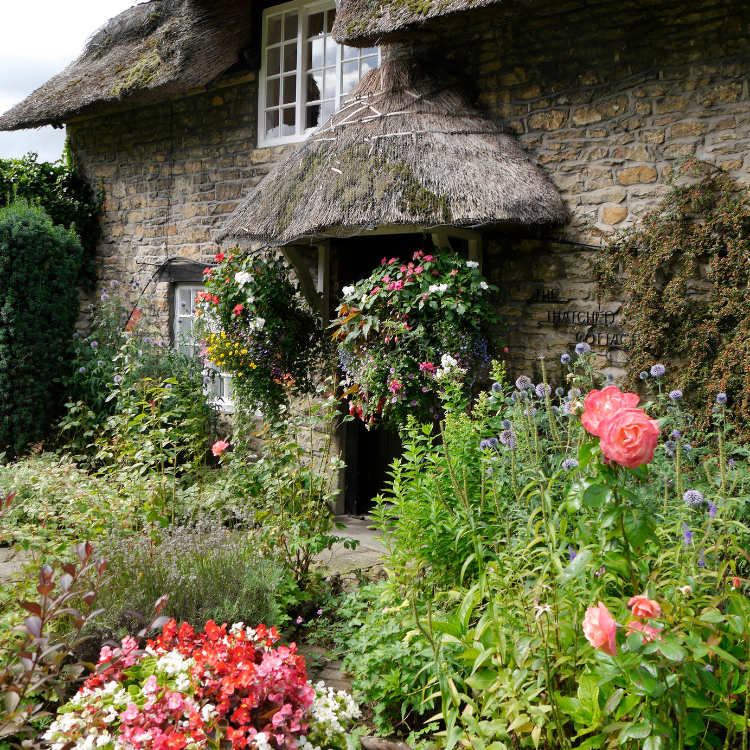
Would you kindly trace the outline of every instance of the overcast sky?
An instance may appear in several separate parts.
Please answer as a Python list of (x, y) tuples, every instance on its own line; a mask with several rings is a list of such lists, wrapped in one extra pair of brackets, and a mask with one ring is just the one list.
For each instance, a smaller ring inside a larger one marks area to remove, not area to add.
[[(2, 2), (2, 28), (0, 46), (0, 112), (5, 112), (59, 72), (82, 52), (87, 39), (113, 16), (136, 4), (138, 0), (24, 0), (20, 2)], [(66, 132), (47, 127), (40, 129), (0, 133), (0, 158), (20, 157), (31, 151), (38, 152), (40, 160), (54, 161), (61, 156)]]

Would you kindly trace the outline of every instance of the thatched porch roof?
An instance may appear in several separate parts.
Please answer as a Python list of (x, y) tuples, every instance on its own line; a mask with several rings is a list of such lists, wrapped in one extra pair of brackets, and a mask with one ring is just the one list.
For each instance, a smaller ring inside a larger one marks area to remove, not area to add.
[(497, 223), (544, 224), (563, 222), (567, 215), (558, 192), (541, 167), (526, 154), (516, 140), (469, 105), (452, 80), (432, 66), (428, 69), (413, 59), (393, 59), (367, 74), (333, 117), (290, 153), (238, 207), (222, 228), (222, 239), (254, 240), (279, 247), (307, 237), (348, 236), (379, 227), (406, 225), (425, 229), (443, 225), (471, 227)]
[(408, 42), (423, 26), (432, 31), (439, 28), (455, 29), (457, 25), (482, 15), (499, 14), (514, 14), (524, 10), (551, 5), (550, 0), (340, 0), (332, 35), (340, 43), (358, 47), (378, 45), (387, 42)]
[(125, 103), (142, 104), (160, 100), (210, 84), (239, 61), (240, 51), (250, 43), (250, 12), (247, 0), (154, 0), (135, 6), (115, 17), (93, 35), (80, 57), (24, 100), (0, 117), (0, 130), (14, 130), (64, 122), (75, 115), (99, 112)]

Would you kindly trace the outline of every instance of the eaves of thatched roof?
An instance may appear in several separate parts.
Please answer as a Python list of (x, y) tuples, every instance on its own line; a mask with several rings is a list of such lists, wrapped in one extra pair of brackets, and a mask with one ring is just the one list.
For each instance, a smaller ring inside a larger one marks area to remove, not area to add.
[(0, 117), (0, 130), (15, 130), (65, 122), (78, 115), (100, 112), (127, 104), (139, 105), (160, 100), (211, 84), (222, 74), (237, 63), (241, 52), (250, 42), (250, 14), (247, 0), (153, 0), (132, 7), (111, 20), (93, 35), (81, 56), (64, 70)]
[(567, 215), (558, 192), (541, 167), (522, 148), (516, 140), (470, 105), (446, 74), (411, 59), (390, 59), (363, 78), (347, 102), (323, 125), (289, 154), (237, 208), (221, 229), (222, 239), (252, 240), (281, 247), (307, 237), (350, 236), (379, 227), (409, 226), (424, 229), (440, 226), (474, 227), (502, 223), (537, 225), (563, 222)]
[(340, 43), (358, 47), (378, 45), (387, 42), (401, 42), (410, 40), (420, 29), (435, 30), (442, 28), (455, 30), (457, 24), (494, 12), (509, 14), (550, 4), (549, 0), (340, 0), (332, 35)]

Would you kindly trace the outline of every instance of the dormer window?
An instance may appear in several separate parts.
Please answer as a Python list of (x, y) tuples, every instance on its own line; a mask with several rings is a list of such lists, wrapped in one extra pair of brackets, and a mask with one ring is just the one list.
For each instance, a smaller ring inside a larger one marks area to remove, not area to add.
[(356, 49), (336, 44), (331, 34), (336, 10), (333, 2), (317, 3), (291, 2), (264, 10), (263, 18), (263, 57), (260, 77), (259, 128), (258, 146), (264, 146), (298, 142), (329, 118), (368, 71), (379, 66), (379, 48)]

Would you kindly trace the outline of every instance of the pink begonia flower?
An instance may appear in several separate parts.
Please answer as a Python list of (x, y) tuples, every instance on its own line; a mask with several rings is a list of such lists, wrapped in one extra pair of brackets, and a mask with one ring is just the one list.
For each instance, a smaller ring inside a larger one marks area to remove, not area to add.
[(167, 705), (170, 710), (181, 710), (184, 705), (184, 700), (181, 694), (177, 692), (172, 692), (169, 696)]
[(633, 408), (621, 409), (612, 416), (605, 419), (599, 424), (600, 434), (600, 447), (605, 458), (622, 466), (633, 469), (649, 463), (653, 460), (655, 449), (658, 441), (660, 429), (657, 421), (650, 418), (642, 410)]
[(628, 634), (635, 631), (642, 633), (644, 636), (644, 642), (648, 643), (656, 639), (660, 639), (661, 634), (661, 630), (652, 626), (647, 625), (637, 620), (636, 620), (626, 624), (626, 629), (628, 630)]
[(586, 638), (593, 647), (613, 656), (617, 654), (616, 637), (617, 625), (606, 606), (599, 600), (597, 607), (588, 607), (583, 623), (583, 630)]
[(121, 718), (126, 721), (131, 722), (136, 719), (139, 713), (139, 709), (137, 705), (131, 702), (128, 705), (127, 709), (121, 714)]
[(148, 695), (156, 693), (159, 687), (155, 676), (151, 675), (144, 684), (143, 688), (143, 692)]
[(213, 445), (211, 449), (214, 456), (218, 457), (230, 447), (229, 443), (223, 440), (219, 440)]
[(453, 269), (450, 273), (451, 276), (453, 276), (457, 275), (458, 271), (455, 269)]
[(643, 619), (658, 618), (661, 614), (661, 608), (658, 602), (650, 599), (643, 595), (637, 595), (632, 597), (628, 600), (627, 605), (631, 609), (633, 616)]
[(594, 389), (586, 396), (584, 404), (585, 408), (581, 421), (585, 429), (594, 436), (600, 436), (600, 424), (602, 420), (613, 415), (622, 408), (635, 408), (641, 399), (637, 394), (623, 393), (614, 386), (609, 386), (600, 391)]

